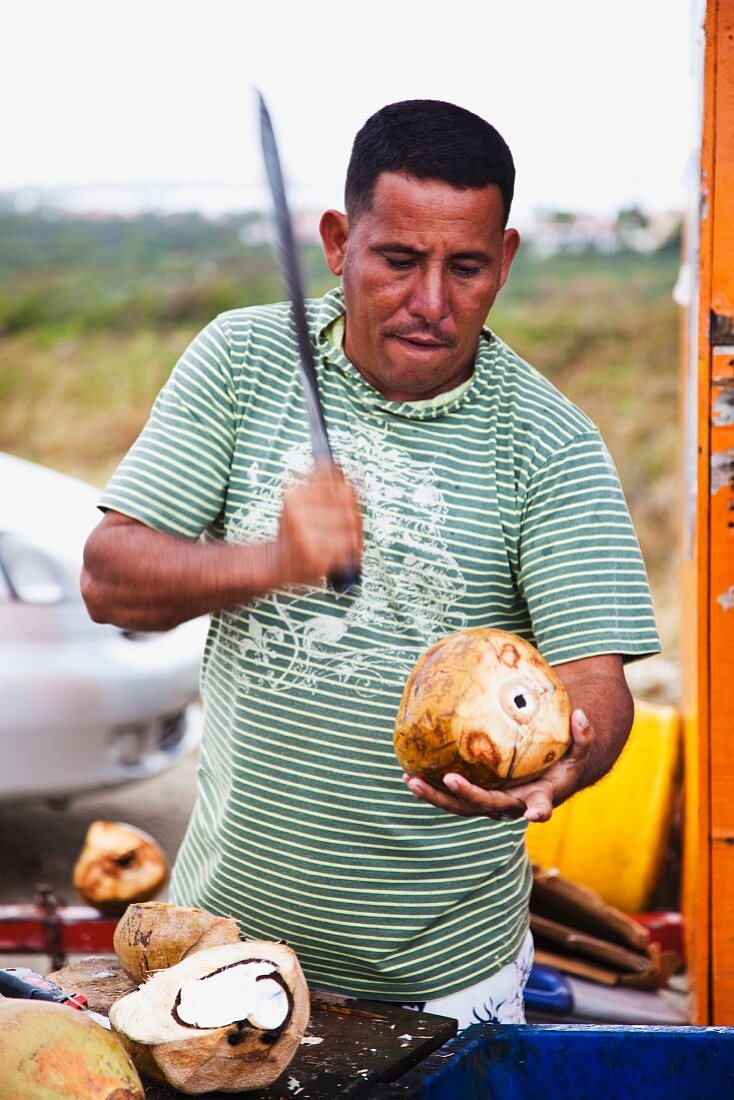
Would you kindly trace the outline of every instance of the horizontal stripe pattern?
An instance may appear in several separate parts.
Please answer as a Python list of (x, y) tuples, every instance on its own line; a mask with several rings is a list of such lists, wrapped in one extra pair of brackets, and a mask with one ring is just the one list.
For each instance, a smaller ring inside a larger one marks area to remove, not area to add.
[[(612, 651), (631, 659), (659, 649), (645, 571), (616, 472), (593, 424), (491, 332), (484, 331), (471, 383), (429, 402), (393, 403), (373, 390), (330, 338), (330, 326), (344, 313), (341, 293), (307, 304), (322, 398), (333, 450), (359, 495), (367, 535), (361, 588), (355, 595), (314, 588), (286, 589), (213, 617), (201, 676), (206, 716), (195, 809), (172, 875), (172, 900), (235, 916), (247, 937), (285, 938), (296, 949), (310, 983), (350, 994), (406, 1001), (436, 999), (483, 979), (516, 955), (526, 930), (530, 877), (522, 824), (452, 816), (415, 800), (405, 791), (392, 748), (392, 727), (406, 675), (425, 647), (458, 628), (493, 625), (527, 637), (554, 663)], [(105, 491), (101, 504), (180, 537), (252, 542), (275, 537), (283, 491), (308, 474), (311, 456), (288, 307), (283, 304), (226, 312), (209, 325), (185, 352), (155, 404), (150, 420)]]

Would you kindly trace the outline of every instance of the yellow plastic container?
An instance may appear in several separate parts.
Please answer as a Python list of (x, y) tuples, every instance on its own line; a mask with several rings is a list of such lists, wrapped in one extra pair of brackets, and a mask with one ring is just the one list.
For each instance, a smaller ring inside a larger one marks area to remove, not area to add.
[(633, 728), (626, 746), (612, 771), (596, 785), (581, 792), (555, 810), (549, 823), (530, 824), (527, 834), (527, 845), (531, 860), (546, 869), (554, 866), (565, 876), (594, 890), (611, 905), (630, 913), (644, 911), (648, 906), (662, 868), (669, 834), (680, 755), (680, 719), (676, 708), (636, 702)]

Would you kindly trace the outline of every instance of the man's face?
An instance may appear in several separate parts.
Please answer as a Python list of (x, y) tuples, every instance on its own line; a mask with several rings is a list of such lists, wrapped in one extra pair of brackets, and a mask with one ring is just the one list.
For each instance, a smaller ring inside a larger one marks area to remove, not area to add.
[(322, 218), (321, 229), (327, 261), (333, 273), (342, 276), (346, 308), (346, 354), (370, 384), (391, 401), (423, 400), (454, 387), (471, 375), (480, 331), (496, 296), (505, 281), (520, 240), (516, 230), (503, 230), (502, 200), (498, 187), (461, 190), (441, 181), (420, 180), (397, 173), (382, 173), (378, 178), (371, 207), (350, 224), (345, 215), (329, 210)]

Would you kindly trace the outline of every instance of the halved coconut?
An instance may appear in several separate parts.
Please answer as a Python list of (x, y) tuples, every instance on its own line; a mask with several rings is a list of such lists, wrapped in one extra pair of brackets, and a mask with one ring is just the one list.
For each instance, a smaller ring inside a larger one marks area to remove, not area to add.
[(161, 902), (146, 902), (130, 905), (118, 923), (113, 938), (114, 950), (126, 974), (137, 984), (144, 982), (154, 973), (174, 965), (195, 952), (224, 944), (235, 944), (241, 942), (237, 925), (233, 919), (214, 915), (195, 907), (183, 907)]
[(224, 945), (197, 952), (176, 965), (155, 974), (145, 984), (115, 1001), (108, 1015), (113, 1028), (141, 1072), (165, 1082), (188, 1095), (212, 1091), (235, 1092), (266, 1087), (282, 1073), (295, 1055), (309, 1019), (309, 992), (295, 953), (284, 944), (260, 941), (247, 941), (234, 945)]
[(442, 790), (444, 774), (455, 771), (483, 789), (537, 777), (564, 754), (571, 742), (569, 697), (560, 679), (531, 644), (511, 633), (491, 628), (462, 630), (443, 639), (422, 654), (406, 682), (395, 725), (394, 746), (399, 763), (407, 773), (418, 776)]
[(145, 832), (127, 823), (98, 820), (89, 826), (82, 849), (73, 870), (73, 883), (81, 898), (87, 903), (110, 915), (120, 914), (131, 901), (146, 901), (153, 897), (165, 883), (168, 872), (168, 863), (165, 853), (155, 840)]

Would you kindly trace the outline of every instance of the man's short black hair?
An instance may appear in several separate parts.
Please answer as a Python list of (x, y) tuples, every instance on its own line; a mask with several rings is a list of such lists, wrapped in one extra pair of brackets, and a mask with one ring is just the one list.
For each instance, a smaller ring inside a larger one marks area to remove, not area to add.
[(515, 168), (509, 147), (496, 129), (477, 115), (454, 104), (435, 100), (408, 100), (387, 105), (369, 118), (355, 137), (346, 178), (345, 199), (347, 215), (353, 220), (370, 207), (377, 179), (382, 172), (401, 173), (422, 180), (431, 179), (443, 181), (459, 189), (481, 188), (495, 184), (501, 192), (505, 226), (508, 218), (514, 190)]

